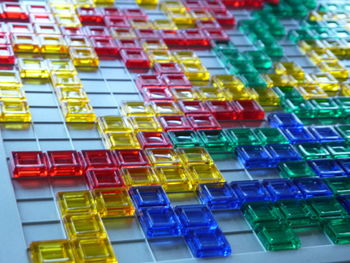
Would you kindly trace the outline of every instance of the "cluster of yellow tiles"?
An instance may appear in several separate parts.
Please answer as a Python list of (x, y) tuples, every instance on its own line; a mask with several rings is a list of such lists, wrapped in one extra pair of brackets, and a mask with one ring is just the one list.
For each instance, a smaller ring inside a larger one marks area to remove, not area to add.
[[(188, 11), (184, 5), (179, 1), (171, 0), (166, 0), (162, 2), (161, 1), (160, 8), (167, 16), (171, 21), (179, 27), (183, 27), (190, 28), (195, 26), (196, 19), (200, 16), (202, 15), (197, 14), (199, 15), (195, 16), (195, 12), (191, 11)], [(206, 11), (202, 11), (206, 14), (201, 14), (210, 20), (209, 19), (213, 20), (212, 16), (208, 13)]]
[(57, 201), (68, 240), (56, 240), (32, 242), (29, 247), (32, 263), (55, 262), (67, 262), (71, 263), (90, 262), (117, 263), (113, 248), (107, 234), (102, 218), (109, 217), (132, 216), (134, 213), (134, 208), (128, 193), (125, 189), (114, 188), (112, 189), (106, 189), (87, 191), (59, 192), (57, 195)]
[(28, 104), (26, 99), (25, 94), (22, 89), (22, 81), (20, 76), (18, 72), (14, 70), (13, 71), (7, 70), (1, 70), (0, 73), (0, 122), (30, 122), (32, 118), (30, 113)]

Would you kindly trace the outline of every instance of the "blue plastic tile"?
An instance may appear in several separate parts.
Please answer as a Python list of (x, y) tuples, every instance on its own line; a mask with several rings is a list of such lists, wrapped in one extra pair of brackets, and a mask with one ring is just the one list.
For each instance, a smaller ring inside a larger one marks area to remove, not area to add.
[(262, 184), (257, 180), (249, 180), (245, 181), (241, 181), (233, 182), (231, 184), (232, 189), (236, 192), (242, 203), (243, 204), (249, 202), (263, 201), (267, 201), (271, 200), (271, 198), (268, 192)]
[(289, 127), (281, 130), (283, 131), (283, 132), (289, 141), (294, 144), (295, 143), (315, 142), (317, 142), (316, 138), (309, 132), (307, 128), (303, 127)]
[(236, 147), (236, 150), (238, 158), (241, 161), (245, 168), (265, 168), (276, 167), (277, 163), (276, 163), (268, 152), (263, 146), (255, 145), (243, 145), (245, 146), (240, 146)]
[(134, 203), (136, 209), (143, 208), (143, 207), (160, 206), (169, 206), (170, 202), (162, 186), (142, 186), (138, 187), (132, 187), (129, 191), (131, 197)]
[(338, 199), (339, 201), (347, 211), (350, 216), (350, 195), (346, 196), (340, 196)]
[(194, 257), (200, 258), (215, 257), (220, 257), (229, 256), (231, 253), (231, 249), (230, 245), (222, 232), (219, 228), (214, 229), (216, 230), (211, 230), (203, 229), (190, 231), (185, 237), (185, 239)]
[(200, 184), (198, 189), (198, 193), (199, 197), (203, 203), (207, 205), (211, 210), (234, 209), (239, 209), (241, 206), (241, 202), (237, 195), (227, 183), (210, 183), (206, 184)]
[(343, 169), (348, 176), (350, 175), (350, 158), (341, 158), (337, 159), (337, 161), (339, 164)]
[(301, 192), (297, 186), (293, 183), (293, 181), (286, 179), (265, 179), (267, 180), (263, 180), (263, 184), (269, 193), (271, 197), (272, 201), (282, 200), (287, 199), (302, 199), (303, 197), (302, 193)]
[(298, 152), (294, 149), (292, 145), (286, 144), (277, 144), (275, 145), (266, 145), (265, 147), (270, 154), (274, 161), (280, 163), (278, 162), (291, 161), (301, 160), (302, 158)]
[(140, 224), (147, 238), (164, 237), (172, 237), (181, 235), (181, 225), (179, 221), (172, 208), (168, 207), (148, 207), (146, 208), (142, 208), (137, 212)]
[(304, 198), (308, 198), (322, 196), (329, 196), (333, 195), (333, 194), (331, 190), (328, 186), (322, 179), (318, 178), (301, 178), (299, 179), (295, 179), (294, 182), (300, 190), (304, 196)]
[(178, 217), (183, 228), (183, 233), (187, 233), (188, 231), (200, 228), (206, 228), (209, 230), (217, 229), (218, 225), (214, 217), (209, 208), (205, 205), (199, 205), (187, 205), (177, 206), (173, 209)]
[(268, 120), (271, 127), (277, 128), (296, 127), (301, 127), (304, 125), (303, 124), (299, 118), (293, 113), (270, 113), (268, 116)]
[(343, 176), (346, 174), (342, 167), (340, 166), (338, 162), (332, 159), (319, 159), (317, 160), (311, 160), (308, 162), (310, 166), (315, 172), (318, 176), (323, 177)]
[(344, 141), (344, 140), (340, 134), (334, 128), (330, 126), (316, 126), (312, 127), (309, 127), (309, 130), (315, 137), (319, 142), (325, 142), (340, 141)]

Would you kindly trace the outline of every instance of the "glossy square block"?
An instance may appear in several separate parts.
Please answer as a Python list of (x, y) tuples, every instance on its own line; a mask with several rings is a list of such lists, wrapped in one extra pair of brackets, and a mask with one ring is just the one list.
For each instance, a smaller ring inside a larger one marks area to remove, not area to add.
[(327, 149), (323, 144), (313, 143), (303, 143), (296, 145), (296, 148), (303, 157), (305, 159), (315, 159), (330, 158), (331, 156), (330, 152)]
[(178, 130), (190, 130), (193, 128), (192, 127), (187, 118), (183, 115), (175, 115), (171, 116), (159, 116), (159, 121), (165, 131)]
[(260, 231), (263, 226), (277, 224), (283, 221), (283, 218), (281, 214), (279, 209), (271, 202), (257, 202), (255, 203), (250, 203), (245, 205), (244, 208), (244, 215), (247, 220), (255, 231)]
[(308, 162), (310, 166), (318, 176), (322, 177), (345, 176), (345, 172), (342, 168), (335, 160), (329, 159), (320, 159), (316, 160), (311, 160)]
[(232, 182), (230, 185), (235, 193), (239, 196), (238, 197), (242, 203), (247, 203), (261, 201), (267, 201), (271, 200), (271, 198), (266, 188), (257, 180), (245, 180), (247, 181), (242, 181)]
[(276, 128), (257, 128), (253, 130), (255, 134), (258, 138), (259, 140), (262, 144), (286, 144), (289, 142), (288, 140), (281, 131), (280, 129)]
[(76, 262), (75, 260), (70, 242), (66, 240), (53, 240), (49, 241), (38, 241), (30, 243), (29, 251), (32, 262), (34, 263), (55, 262), (73, 263)]
[(188, 100), (190, 101), (184, 100), (180, 100), (178, 103), (179, 106), (183, 113), (187, 115), (198, 114), (210, 114), (209, 109), (206, 103), (202, 101), (196, 100)]
[(87, 102), (81, 101), (68, 101), (61, 103), (61, 105), (62, 111), (64, 115), (66, 122), (95, 122), (96, 120), (96, 116), (91, 105)]
[(48, 151), (47, 154), (49, 174), (51, 176), (79, 176), (83, 174), (84, 168), (84, 163), (81, 154), (75, 151)]
[(168, 207), (149, 207), (147, 208), (143, 208), (138, 211), (138, 216), (141, 227), (142, 227), (147, 238), (164, 237), (175, 237), (181, 235), (181, 225), (179, 221), (172, 208)]
[(293, 182), (287, 179), (265, 179), (264, 181), (263, 179), (263, 184), (266, 189), (269, 193), (271, 197), (272, 201), (274, 201), (286, 199), (302, 199), (303, 197), (302, 193), (301, 192)]
[(348, 218), (341, 218), (337, 219), (327, 220), (324, 226), (324, 230), (327, 235), (332, 241), (335, 244), (349, 244), (350, 242), (350, 231), (349, 233), (350, 225), (350, 218), (346, 217)]
[(319, 220), (322, 222), (327, 219), (338, 218), (340, 218), (348, 216), (348, 214), (346, 210), (336, 198), (332, 197), (321, 197), (317, 198), (312, 198), (308, 200), (308, 202), (310, 206), (314, 211)]
[(339, 196), (350, 195), (350, 178), (345, 176), (341, 176), (343, 177), (336, 177), (328, 178), (325, 180), (327, 184), (333, 192), (334, 195)]
[(316, 173), (311, 169), (307, 162), (303, 161), (291, 161), (289, 162), (281, 162), (278, 167), (281, 177), (288, 178), (308, 177), (315, 177)]
[(272, 157), (276, 162), (293, 161), (301, 160), (302, 159), (298, 152), (296, 151), (292, 145), (288, 144), (277, 144), (273, 145), (266, 145), (265, 147)]
[(245, 168), (251, 169), (256, 168), (265, 168), (276, 167), (277, 163), (276, 161), (270, 154), (263, 146), (255, 145), (246, 145), (242, 146), (237, 146), (236, 148), (236, 152), (239, 160), (241, 161)]
[(81, 152), (83, 156), (85, 163), (85, 165), (87, 169), (96, 168), (117, 168), (118, 165), (117, 162), (110, 151), (108, 150), (83, 150)]
[(61, 192), (57, 193), (57, 200), (62, 217), (63, 216), (67, 215), (71, 215), (85, 213), (96, 213), (95, 201), (90, 191), (73, 191), (69, 192)]
[(345, 158), (350, 157), (350, 144), (347, 142), (328, 142), (330, 143), (326, 143), (326, 148), (329, 152), (331, 154), (332, 158)]
[(309, 127), (309, 129), (313, 134), (319, 142), (323, 143), (323, 142), (342, 141), (344, 140), (338, 133), (335, 129), (334, 127), (328, 126), (312, 126), (314, 127)]
[(171, 142), (166, 133), (165, 132), (149, 131), (142, 131), (137, 133), (137, 140), (138, 138), (140, 144), (143, 149), (150, 148), (171, 148), (172, 146)]
[(229, 129), (226, 129), (225, 132), (228, 136), (232, 142), (234, 146), (245, 145), (253, 145), (262, 144), (262, 143), (252, 129), (246, 128), (233, 128)]
[(198, 188), (198, 194), (201, 201), (205, 204), (212, 210), (240, 209), (241, 205), (241, 201), (238, 196), (227, 183), (210, 183), (206, 184), (200, 184)]
[(178, 151), (183, 163), (187, 165), (198, 164), (213, 164), (214, 162), (209, 154), (204, 148), (200, 147), (189, 147), (187, 148), (179, 148)]
[(187, 131), (168, 131), (167, 133), (172, 143), (175, 148), (182, 147), (194, 147), (203, 146), (203, 143), (197, 132), (189, 130)]
[(151, 165), (155, 166), (172, 165), (179, 165), (181, 164), (181, 160), (178, 154), (174, 149), (168, 148), (154, 148), (150, 149), (144, 150), (149, 160)]
[(225, 257), (231, 255), (231, 247), (224, 235), (218, 227), (214, 230), (208, 230), (204, 228), (204, 229), (190, 231), (185, 237), (186, 242), (190, 249), (194, 257), (200, 258), (217, 257)]
[(63, 218), (63, 222), (67, 234), (70, 239), (79, 239), (100, 238), (105, 238), (107, 234), (103, 224), (102, 220), (98, 214), (81, 214), (79, 215), (68, 215)]
[(152, 116), (130, 116), (128, 119), (130, 122), (135, 132), (142, 131), (160, 131), (163, 129), (162, 128), (156, 117)]
[(217, 130), (221, 129), (221, 126), (214, 116), (210, 114), (198, 114), (194, 115), (188, 115), (187, 118), (189, 123), (195, 131), (196, 130), (209, 130), (214, 129), (212, 130)]
[(200, 131), (196, 131), (203, 142), (203, 144), (209, 153), (218, 153), (229, 152), (233, 151), (233, 146), (231, 140), (229, 140), (223, 130), (198, 130)]
[(317, 142), (317, 140), (311, 132), (305, 127), (288, 127), (284, 129), (283, 128), (283, 132), (288, 139), (291, 143), (302, 143)]
[(259, 120), (264, 119), (265, 115), (265, 113), (262, 107), (254, 100), (236, 100), (238, 101), (234, 101), (234, 107), (238, 107), (237, 108), (239, 112), (238, 115), (238, 119), (241, 120)]
[(184, 192), (192, 190), (193, 184), (192, 186), (191, 178), (189, 174), (189, 171), (184, 167), (180, 165), (168, 165), (164, 166), (161, 166), (155, 167), (155, 171), (159, 179), (160, 183), (167, 192)]
[(169, 206), (170, 202), (162, 186), (140, 186), (138, 187), (134, 187), (130, 188), (129, 193), (131, 197), (136, 208), (137, 209), (139, 209), (145, 207), (164, 206), (162, 207)]
[(99, 169), (93, 168), (87, 170), (86, 175), (87, 182), (90, 188), (90, 189), (101, 188), (107, 188), (124, 187), (125, 185), (123, 179), (122, 179), (119, 171), (115, 169), (109, 168), (105, 168)]
[(12, 152), (11, 165), (12, 175), (14, 178), (23, 177), (27, 177), (48, 176), (48, 167), (47, 158), (46, 154), (36, 151), (31, 152)]
[(291, 113), (272, 113), (268, 115), (268, 120), (271, 127), (278, 128), (295, 127), (299, 127), (303, 126), (303, 124), (300, 120), (295, 114)]
[(129, 187), (136, 186), (151, 185), (155, 185), (159, 184), (159, 179), (156, 175), (154, 170), (150, 167), (126, 167), (122, 169), (122, 176), (124, 180), (126, 185)]
[(309, 198), (313, 197), (330, 196), (333, 194), (331, 190), (325, 182), (319, 178), (297, 178), (299, 179), (294, 179), (294, 183), (300, 190), (306, 199)]
[(214, 164), (205, 164), (207, 165), (201, 164), (192, 164), (187, 168), (189, 169), (190, 179), (192, 183), (192, 185), (196, 188), (197, 184), (205, 183), (225, 182), (224, 178), (218, 169)]
[(134, 132), (127, 131), (125, 132), (113, 132), (105, 133), (104, 136), (104, 140), (107, 147), (107, 148), (112, 149), (125, 149), (136, 148), (140, 148), (140, 145), (136, 137)]
[(143, 150), (137, 149), (126, 149), (124, 150), (117, 150), (113, 151), (114, 156), (115, 156), (118, 161), (119, 165), (122, 167), (128, 167), (143, 166), (147, 166), (149, 165), (149, 161)]

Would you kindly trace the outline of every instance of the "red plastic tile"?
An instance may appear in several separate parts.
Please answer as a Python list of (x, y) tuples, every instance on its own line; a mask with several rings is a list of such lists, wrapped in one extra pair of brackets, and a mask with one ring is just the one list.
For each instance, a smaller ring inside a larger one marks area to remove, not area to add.
[(144, 51), (140, 50), (134, 50), (126, 49), (122, 49), (120, 52), (121, 57), (126, 67), (131, 68), (149, 68), (150, 66), (150, 61)]
[(204, 0), (203, 3), (203, 5), (206, 9), (214, 11), (225, 11), (227, 10), (225, 5), (219, 0)]
[(45, 4), (42, 4), (38, 3), (36, 4), (29, 4), (27, 5), (27, 9), (29, 13), (33, 13), (46, 14), (51, 12), (49, 7)]
[(66, 36), (84, 36), (85, 34), (85, 32), (84, 32), (82, 27), (69, 27), (63, 26), (59, 29), (61, 29), (61, 33)]
[(38, 151), (30, 151), (26, 152), (12, 152), (11, 164), (12, 174), (14, 178), (23, 177), (43, 177), (48, 175), (47, 162), (47, 157), (45, 153)]
[(85, 163), (85, 165), (86, 169), (97, 168), (115, 168), (119, 167), (117, 161), (109, 150), (83, 150), (82, 152), (81, 150)]
[(49, 13), (47, 14), (36, 13), (32, 13), (29, 15), (29, 19), (30, 21), (33, 25), (40, 24), (54, 24), (56, 23), (55, 19), (53, 15)]
[(213, 129), (221, 129), (221, 125), (218, 122), (213, 115), (209, 114), (204, 114), (198, 115), (200, 114), (196, 115), (188, 115), (187, 117), (190, 124), (193, 128), (195, 130), (201, 130), (206, 129), (204, 130)]
[(123, 9), (122, 11), (125, 16), (130, 19), (148, 19), (147, 15), (146, 14), (143, 10), (135, 8), (134, 9), (130, 8), (132, 9)]
[(202, 2), (203, 1), (197, 0), (184, 0), (182, 1), (186, 8), (187, 9), (189, 10), (199, 8), (204, 8), (204, 6)]
[(190, 130), (193, 129), (185, 115), (175, 115), (171, 116), (169, 115), (167, 116), (159, 116), (159, 121), (165, 131), (176, 130)]
[(153, 67), (156, 74), (161, 74), (159, 75), (166, 74), (179, 74), (183, 75), (183, 73), (180, 67), (177, 63), (173, 62), (163, 63), (156, 62)]
[(141, 131), (137, 133), (137, 137), (142, 148), (170, 148), (172, 147), (172, 143), (168, 137), (166, 132), (151, 132)]
[(83, 162), (81, 154), (75, 151), (47, 151), (49, 175), (52, 176), (79, 176), (83, 174), (84, 170), (84, 162)]
[(80, 20), (83, 25), (104, 25), (104, 22), (103, 15), (100, 9), (96, 8), (88, 7), (77, 7), (76, 10)]
[(243, 120), (260, 120), (264, 119), (265, 114), (263, 109), (256, 101), (252, 100), (237, 100), (239, 101), (234, 101), (233, 100), (232, 105), (238, 109), (238, 119)]
[(162, 38), (165, 43), (169, 46), (175, 46), (177, 47), (182, 46), (186, 46), (187, 43), (185, 37), (182, 32), (181, 30), (159, 30), (160, 37)]
[(14, 65), (15, 63), (15, 56), (13, 51), (12, 46), (6, 45), (8, 46), (2, 45), (0, 45), (0, 64), (10, 65)]
[(184, 75), (178, 74), (164, 74), (163, 73), (162, 78), (168, 87), (192, 87), (192, 85), (188, 78)]
[(102, 14), (106, 17), (124, 17), (125, 14), (122, 11), (122, 10), (115, 7), (105, 7), (101, 9)]
[(98, 55), (103, 56), (117, 56), (119, 53), (119, 49), (114, 39), (101, 37), (92, 37), (90, 39), (92, 46), (95, 50)]
[(197, 19), (196, 24), (199, 29), (221, 29), (221, 27), (219, 23), (215, 20), (198, 20)]
[(2, 19), (7, 20), (23, 21), (27, 21), (29, 18), (27, 10), (25, 5), (18, 3), (2, 3), (1, 6), (2, 11), (1, 16)]
[(186, 115), (197, 114), (209, 114), (210, 112), (208, 107), (205, 102), (197, 100), (193, 100), (191, 101), (178, 101), (178, 104), (180, 108)]
[(34, 32), (33, 26), (31, 24), (27, 23), (7, 23), (7, 27), (9, 32), (12, 33), (18, 33), (33, 34)]
[(232, 14), (228, 11), (212, 10), (212, 14), (221, 26), (230, 27), (234, 26), (235, 24), (235, 19)]
[(186, 29), (182, 31), (186, 40), (187, 45), (190, 46), (207, 46), (209, 45), (209, 41), (207, 36), (199, 29)]
[(155, 87), (158, 88), (165, 88), (166, 86), (164, 82), (161, 78), (160, 75), (152, 74), (147, 74), (149, 75), (143, 74), (141, 74), (136, 77), (136, 81), (135, 82), (138, 89)]
[(120, 173), (117, 169), (89, 169), (86, 173), (86, 178), (90, 189), (103, 188), (110, 188), (125, 187), (125, 184)]
[(117, 39), (116, 42), (117, 45), (119, 50), (123, 49), (134, 50), (142, 50), (142, 46), (140, 44), (138, 40), (134, 39)]
[(157, 30), (151, 29), (135, 29), (136, 34), (139, 39), (147, 39), (151, 40), (155, 39), (160, 39), (160, 35)]
[(216, 119), (217, 120), (236, 120), (238, 117), (238, 113), (236, 108), (234, 108), (232, 104), (228, 101), (206, 101), (206, 105), (207, 105), (211, 113)]
[(110, 17), (106, 16), (104, 20), (107, 27), (116, 27), (127, 28), (131, 27), (130, 23), (128, 22), (127, 18), (123, 17)]
[(110, 33), (107, 27), (101, 26), (86, 26), (84, 27), (85, 33), (85, 35), (91, 37), (104, 37), (106, 38), (111, 37)]
[(113, 152), (119, 163), (121, 167), (127, 167), (144, 166), (148, 166), (149, 162), (143, 150), (137, 149), (127, 149), (123, 150), (117, 150), (113, 151)]
[(174, 100), (173, 96), (167, 88), (144, 88), (141, 90), (141, 94), (142, 94), (145, 101), (165, 101)]
[(203, 29), (203, 32), (211, 42), (213, 40), (216, 41), (229, 41), (230, 39), (226, 32), (221, 29), (211, 28)]

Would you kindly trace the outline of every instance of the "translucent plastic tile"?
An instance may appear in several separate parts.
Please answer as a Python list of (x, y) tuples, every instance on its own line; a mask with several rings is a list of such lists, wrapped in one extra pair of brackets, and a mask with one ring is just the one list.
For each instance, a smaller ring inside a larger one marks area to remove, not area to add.
[(143, 102), (135, 102), (130, 101), (122, 103), (121, 108), (121, 112), (126, 116), (135, 116), (139, 115), (144, 116), (150, 116), (154, 115), (154, 113), (151, 107)]
[(150, 185), (154, 185), (159, 184), (159, 179), (156, 175), (153, 169), (149, 167), (128, 167), (122, 169), (122, 175), (125, 182), (128, 187), (137, 186)]
[(155, 166), (170, 165), (180, 165), (181, 161), (180, 158), (175, 150), (170, 148), (153, 148), (145, 151), (146, 154), (149, 160), (151, 165)]
[(297, 178), (299, 179), (294, 179), (294, 182), (303, 194), (305, 199), (306, 198), (316, 197), (325, 196), (330, 196), (333, 194), (331, 190), (326, 183), (322, 180), (318, 178)]
[(310, 166), (318, 176), (322, 177), (345, 176), (345, 172), (342, 168), (335, 160), (329, 159), (321, 159), (317, 160), (311, 160), (308, 162)]
[(36, 151), (29, 151), (27, 152), (12, 152), (11, 165), (12, 172), (12, 176), (16, 178), (19, 177), (27, 177), (48, 176), (47, 157), (44, 153)]
[(257, 168), (267, 168), (274, 167), (277, 165), (276, 161), (271, 155), (263, 146), (255, 145), (244, 145), (242, 146), (238, 146), (236, 147), (236, 151), (238, 158), (246, 168), (250, 169)]
[(246, 204), (244, 208), (244, 215), (247, 220), (250, 224), (254, 230), (258, 231), (265, 225), (272, 225), (282, 221), (283, 219), (279, 209), (272, 203), (270, 202), (261, 202), (257, 203), (254, 203)]
[(135, 132), (142, 131), (161, 131), (162, 129), (158, 121), (155, 117), (151, 116), (132, 116), (128, 118)]
[(72, 245), (73, 251), (77, 261), (85, 262), (89, 262), (99, 261), (109, 263), (116, 263), (117, 261), (114, 252), (113, 248), (110, 242), (107, 238), (101, 238), (97, 239), (78, 239), (73, 241)]
[(306, 159), (317, 159), (328, 158), (331, 156), (329, 151), (328, 151), (324, 145), (316, 143), (300, 143), (302, 144), (298, 144), (296, 147), (300, 154)]
[(74, 239), (78, 238), (80, 239), (99, 238), (103, 238), (107, 236), (102, 220), (99, 215), (95, 214), (82, 214), (80, 215), (69, 215), (64, 217), (64, 222), (63, 223), (65, 227), (67, 234), (70, 239)]
[(281, 200), (286, 199), (302, 199), (303, 197), (299, 189), (295, 186), (293, 182), (287, 179), (265, 179), (264, 181), (263, 179), (263, 184), (266, 189), (269, 193), (273, 201)]
[(212, 158), (211, 157), (205, 149), (201, 147), (189, 147), (187, 148), (182, 148), (178, 149), (178, 151), (183, 163), (187, 165), (198, 164), (212, 164), (213, 162)]
[(345, 142), (328, 142), (330, 143), (326, 143), (326, 147), (329, 152), (333, 158), (345, 158), (350, 157), (350, 147), (349, 143)]
[(223, 257), (231, 255), (231, 249), (230, 245), (226, 239), (224, 235), (218, 227), (217, 229), (208, 231), (207, 229), (194, 230), (189, 232), (185, 237), (187, 243), (194, 257), (200, 258), (217, 257)]
[(310, 206), (314, 211), (319, 220), (322, 221), (325, 219), (338, 218), (344, 217), (344, 216), (348, 215), (347, 211), (345, 209), (336, 198), (332, 197), (320, 197), (318, 198), (314, 198), (307, 200), (310, 205)]
[(245, 180), (247, 181), (242, 181), (232, 182), (231, 185), (230, 185), (239, 198), (242, 203), (246, 203), (260, 201), (269, 201), (271, 198), (268, 192), (264, 186), (257, 180)]
[(47, 154), (49, 174), (52, 176), (59, 176), (64, 175), (62, 176), (72, 175), (79, 176), (83, 174), (83, 169), (84, 165), (83, 163), (82, 156), (78, 153), (74, 151), (48, 151)]
[(213, 153), (217, 152), (218, 153), (229, 152), (233, 150), (233, 146), (231, 141), (227, 138), (226, 134), (221, 130), (201, 130), (197, 132), (199, 136), (203, 142), (203, 144), (207, 150), (208, 152)]
[(199, 164), (193, 164), (188, 167), (191, 181), (193, 185), (196, 185), (202, 183), (224, 182), (225, 180), (224, 178), (216, 166), (212, 164), (211, 165), (205, 164), (207, 165)]
[(203, 143), (197, 132), (188, 130), (189, 131), (168, 131), (167, 133), (172, 143), (175, 148), (180, 147), (194, 147), (203, 146)]
[[(334, 195), (339, 196), (349, 195), (350, 193), (350, 178), (345, 176), (342, 177), (328, 178), (327, 177), (326, 182), (327, 184), (333, 192)], [(346, 209), (346, 206), (345, 207)]]
[(143, 208), (144, 207), (163, 206), (165, 207), (170, 205), (170, 202), (164, 190), (161, 186), (140, 186), (138, 187), (132, 187), (129, 191), (129, 193), (131, 197), (136, 208), (137, 209)]
[(95, 189), (93, 192), (96, 202), (97, 213), (98, 212), (102, 218), (117, 217), (124, 217), (133, 216), (135, 211), (133, 204), (128, 193), (125, 189), (121, 188), (110, 188), (108, 189)]
[(47, 65), (45, 61), (40, 59), (20, 59), (18, 63), (21, 77), (24, 78), (41, 78), (45, 79), (49, 77), (49, 70)]
[(96, 67), (99, 65), (99, 61), (98, 57), (96, 53), (93, 48), (79, 47), (73, 47), (71, 48), (70, 49), (70, 55), (74, 65), (76, 66), (85, 67)]
[(299, 119), (299, 118), (292, 113), (272, 113), (268, 115), (268, 120), (271, 127), (279, 128), (294, 127), (298, 127), (303, 126), (303, 124)]
[(146, 149), (147, 148), (171, 148), (172, 146), (171, 142), (166, 133), (165, 132), (149, 131), (142, 131), (137, 133), (137, 138), (142, 148)]
[(106, 150), (83, 150), (82, 153), (85, 162), (86, 168), (90, 169), (91, 168), (117, 168), (118, 165), (116, 160), (110, 151)]
[(283, 132), (291, 143), (302, 143), (317, 142), (317, 140), (311, 132), (305, 127), (288, 127), (284, 129), (283, 128)]
[(258, 128), (254, 129), (254, 131), (255, 135), (256, 134), (259, 140), (263, 144), (287, 144), (288, 142), (288, 140), (281, 131), (280, 129), (276, 128)]
[(243, 145), (255, 145), (260, 144), (262, 143), (252, 129), (246, 128), (236, 128), (232, 129), (226, 129), (225, 131), (228, 135), (234, 145), (234, 146)]
[(63, 216), (66, 215), (70, 215), (84, 213), (96, 213), (96, 209), (94, 199), (90, 192), (88, 191), (75, 191), (73, 192), (59, 192), (57, 195), (57, 201), (59, 205), (60, 211)]
[(350, 232), (349, 234), (350, 224), (350, 219), (348, 218), (341, 218), (339, 219), (334, 219), (326, 221), (325, 225), (324, 226), (324, 230), (325, 232), (335, 245), (336, 244), (349, 244), (350, 240), (349, 241)]
[(87, 102), (81, 101), (71, 101), (67, 102), (64, 102), (60, 105), (62, 105), (62, 109), (66, 122), (95, 122), (96, 120), (96, 116), (91, 105)]
[(320, 143), (324, 142), (339, 141), (343, 141), (343, 139), (333, 127), (329, 126), (312, 126), (314, 127), (310, 127), (309, 129)]
[(149, 207), (147, 208), (143, 208), (138, 211), (138, 216), (141, 227), (142, 227), (147, 238), (164, 237), (173, 237), (181, 235), (181, 225), (172, 208), (168, 207)]
[(39, 241), (30, 243), (29, 251), (31, 259), (34, 263), (53, 262), (57, 262), (74, 263), (75, 260), (70, 242), (66, 240), (53, 240), (49, 241)]
[(87, 170), (86, 175), (86, 179), (90, 189), (101, 188), (107, 188), (124, 187), (125, 185), (123, 179), (122, 179), (119, 171), (118, 170), (109, 168), (109, 169), (104, 168), (102, 169), (91, 169)]
[(159, 179), (160, 183), (167, 192), (184, 192), (192, 190), (193, 187), (190, 175), (188, 170), (180, 165), (168, 165), (166, 166), (159, 166), (155, 168), (155, 171)]

